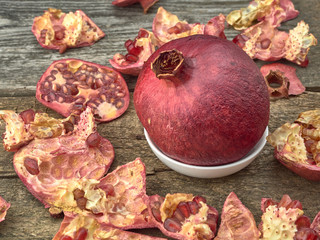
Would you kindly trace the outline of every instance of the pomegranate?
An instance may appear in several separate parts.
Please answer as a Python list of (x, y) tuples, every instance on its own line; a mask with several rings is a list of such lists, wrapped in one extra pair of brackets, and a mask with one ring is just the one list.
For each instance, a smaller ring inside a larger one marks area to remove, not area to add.
[(312, 110), (301, 113), (294, 123), (286, 123), (277, 129), (267, 137), (267, 141), (275, 148), (274, 153), (276, 159), (282, 164), (300, 176), (313, 181), (320, 181), (320, 152), (318, 147), (319, 137), (318, 133), (320, 126), (320, 110)]
[(135, 3), (140, 3), (143, 9), (144, 13), (147, 13), (148, 9), (157, 2), (160, 0), (115, 0), (111, 3), (116, 6), (123, 7), (131, 5)]
[(286, 193), (279, 202), (276, 201), (270, 198), (263, 198), (261, 202), (261, 210), (263, 211), (262, 220), (259, 226), (262, 233), (262, 239), (283, 239), (284, 235), (286, 239), (303, 240), (319, 240), (319, 236), (316, 231), (312, 228), (310, 224), (310, 220), (307, 216), (303, 214), (302, 206), (301, 202), (297, 200), (292, 200)]
[(149, 196), (149, 211), (151, 216), (153, 217), (157, 227), (166, 235), (173, 238), (183, 240), (208, 240), (213, 239), (217, 231), (218, 211), (214, 208), (206, 203), (206, 198), (199, 196), (193, 196), (192, 194), (178, 193), (173, 194), (167, 194), (165, 198), (158, 195)]
[(71, 114), (78, 115), (87, 107), (93, 108), (95, 121), (102, 122), (111, 121), (124, 113), (128, 107), (130, 98), (127, 85), (121, 74), (113, 69), (97, 64), (76, 59), (65, 59), (54, 61), (44, 73), (37, 84), (36, 97), (42, 104), (56, 111), (66, 117)]
[(64, 13), (58, 9), (50, 8), (41, 16), (35, 17), (32, 28), (32, 31), (40, 45), (44, 48), (51, 49), (57, 49), (61, 53), (65, 52), (67, 48), (72, 48), (88, 46), (93, 44), (105, 36), (103, 32), (83, 11), (79, 10), (72, 12), (68, 13)]
[(0, 222), (5, 220), (5, 217), (9, 208), (10, 208), (11, 204), (7, 202), (0, 196)]
[(250, 59), (246, 53), (230, 41), (209, 35), (195, 35), (174, 40), (160, 47), (148, 60), (139, 76), (134, 93), (134, 103), (138, 117), (152, 140), (163, 153), (177, 160), (188, 164), (208, 166), (226, 164), (239, 160), (249, 152), (259, 140), (265, 131), (269, 118), (269, 98), (267, 88), (264, 79), (255, 63)]
[(238, 198), (235, 193), (231, 192), (225, 201), (224, 204), (221, 216), (221, 223), (215, 240), (233, 240), (242, 239), (259, 240), (260, 232), (257, 227), (254, 218), (252, 214), (242, 203)]

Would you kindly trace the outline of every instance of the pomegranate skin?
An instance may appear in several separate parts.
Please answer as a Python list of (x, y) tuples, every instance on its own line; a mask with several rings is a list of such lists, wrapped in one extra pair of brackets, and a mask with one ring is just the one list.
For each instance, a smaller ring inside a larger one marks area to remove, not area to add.
[[(212, 166), (225, 164), (237, 161), (247, 154), (261, 138), (269, 121), (269, 98), (267, 87), (258, 67), (248, 55), (240, 48), (230, 41), (212, 36), (202, 35), (194, 35), (184, 38), (174, 40), (162, 46), (148, 59), (139, 76), (134, 93), (134, 104), (137, 115), (152, 140), (163, 153), (172, 158), (187, 164), (205, 166)], [(152, 69), (153, 63), (162, 52), (177, 50), (182, 53), (184, 61), (172, 80), (158, 79)]]

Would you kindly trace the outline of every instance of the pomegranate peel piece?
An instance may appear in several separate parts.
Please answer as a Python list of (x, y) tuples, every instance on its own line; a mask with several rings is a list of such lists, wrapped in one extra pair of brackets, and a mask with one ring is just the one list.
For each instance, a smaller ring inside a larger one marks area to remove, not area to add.
[(231, 192), (225, 201), (221, 215), (221, 223), (215, 240), (232, 240), (243, 239), (258, 240), (260, 236), (260, 232), (257, 227), (254, 218), (252, 214), (242, 203), (238, 198), (235, 193)]
[(287, 123), (277, 129), (267, 137), (267, 141), (275, 148), (275, 157), (281, 163), (295, 173), (309, 180), (320, 181), (320, 166), (318, 141), (319, 141), (320, 114), (320, 110), (312, 110), (301, 113), (298, 118), (294, 123)]
[(249, 3), (248, 8), (243, 8), (239, 10), (235, 10), (228, 14), (227, 19), (228, 24), (232, 25), (236, 30), (243, 30), (251, 26), (255, 20), (267, 19), (270, 21), (278, 21), (275, 19), (280, 17), (285, 21), (295, 18), (299, 13), (294, 7), (293, 3), (289, 0), (269, 0), (265, 1), (261, 0), (256, 0)]
[(66, 117), (72, 114), (78, 116), (87, 107), (92, 108), (96, 122), (105, 122), (110, 121), (122, 115), (128, 108), (130, 99), (127, 85), (121, 74), (111, 68), (97, 64), (77, 59), (64, 59), (62, 60), (54, 61), (44, 73), (37, 84), (36, 97), (42, 104), (56, 111)]
[(154, 227), (154, 224), (148, 213), (147, 206), (147, 202), (148, 198), (146, 194), (145, 177), (145, 166), (139, 158), (133, 161), (119, 167), (115, 170), (99, 180), (83, 178), (70, 183), (58, 200), (54, 202), (54, 206), (62, 210), (66, 214), (78, 213), (84, 216), (89, 216), (94, 218), (100, 223), (104, 223), (111, 226), (123, 229), (144, 228)]
[(225, 25), (225, 21), (226, 17), (222, 14), (218, 14), (220, 15), (214, 17), (208, 21), (204, 28), (204, 33), (205, 35), (209, 35), (216, 36), (221, 38), (226, 39), (226, 37), (224, 33)]
[(156, 226), (166, 235), (173, 238), (182, 240), (193, 239), (213, 239), (216, 233), (217, 228), (218, 214), (216, 209), (206, 204), (204, 197), (194, 196), (191, 194), (177, 193), (175, 194), (167, 194), (165, 198), (158, 195), (149, 196), (149, 212), (156, 223)]
[(35, 17), (32, 27), (32, 31), (40, 45), (44, 48), (51, 49), (56, 49), (61, 53), (65, 52), (67, 48), (71, 48), (89, 46), (93, 44), (105, 36), (103, 32), (83, 11), (79, 10), (72, 12), (68, 13), (64, 13), (58, 9), (50, 8), (41, 16)]
[(118, 71), (124, 74), (138, 76), (145, 62), (151, 55), (155, 50), (155, 46), (157, 45), (157, 41), (154, 36), (153, 33), (148, 31), (144, 29), (140, 29), (138, 35), (134, 40), (135, 41), (130, 40), (126, 41), (125, 46), (128, 52), (125, 56), (119, 53), (115, 54), (113, 58), (109, 60), (110, 64)]
[[(31, 193), (47, 207), (53, 207), (55, 214), (60, 214), (54, 207), (56, 201), (58, 201), (65, 192), (68, 187), (81, 178), (92, 179), (99, 179), (105, 175), (109, 168), (114, 158), (114, 149), (110, 142), (106, 139), (101, 137), (96, 131), (93, 115), (90, 108), (89, 108), (81, 114), (79, 124), (75, 125), (73, 131), (67, 134), (52, 138), (40, 139), (36, 138), (27, 145), (21, 148), (15, 153), (13, 161), (14, 167), (19, 177)], [(96, 133), (99, 140), (94, 146), (88, 142), (88, 137)]]
[(114, 5), (121, 7), (125, 7), (139, 2), (141, 5), (143, 9), (144, 13), (147, 13), (148, 9), (152, 6), (157, 2), (160, 0), (115, 0), (111, 3)]
[(297, 26), (288, 33), (277, 29), (278, 22), (262, 21), (248, 28), (234, 38), (233, 42), (243, 49), (251, 58), (266, 61), (276, 61), (284, 58), (301, 66), (306, 67), (308, 64), (308, 60), (307, 55), (311, 46), (317, 45), (317, 40), (309, 31), (309, 26), (303, 21), (299, 22)]
[[(125, 240), (130, 239), (135, 240), (133, 239), (140, 240), (164, 240), (164, 238), (153, 237), (141, 234), (125, 231), (120, 229), (114, 228), (102, 223), (97, 222), (96, 219), (87, 216), (77, 215), (69, 215), (65, 216), (58, 233), (54, 236), (53, 240), (76, 239), (80, 239), (84, 240), (87, 239), (99, 240), (106, 239)], [(81, 239), (79, 235), (83, 237)]]
[(7, 202), (0, 196), (0, 222), (4, 221), (5, 219), (5, 217), (9, 208), (10, 208), (11, 204)]
[[(268, 64), (261, 67), (260, 70), (262, 74), (266, 79), (268, 86), (269, 93), (271, 97), (275, 96), (276, 97), (280, 96), (281, 97), (288, 97), (288, 95), (297, 95), (302, 94), (305, 90), (305, 88), (299, 79), (296, 74), (296, 68), (284, 64), (278, 63), (271, 63), (273, 64)], [(275, 88), (270, 86), (268, 83), (277, 83), (282, 87)]]
[(319, 236), (320, 236), (320, 211), (315, 217), (312, 223), (311, 224), (310, 228), (316, 231)]

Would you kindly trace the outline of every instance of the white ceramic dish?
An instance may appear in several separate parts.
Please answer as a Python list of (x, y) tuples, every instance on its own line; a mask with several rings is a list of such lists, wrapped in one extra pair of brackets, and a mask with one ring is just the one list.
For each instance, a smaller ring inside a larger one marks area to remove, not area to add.
[(266, 138), (268, 134), (268, 126), (263, 135), (259, 141), (251, 151), (244, 157), (240, 160), (236, 162), (228, 164), (217, 166), (197, 166), (185, 164), (175, 160), (167, 156), (160, 151), (154, 144), (150, 138), (146, 130), (144, 128), (144, 133), (148, 143), (155, 155), (166, 165), (170, 168), (184, 175), (200, 178), (217, 178), (227, 176), (237, 172), (249, 165), (257, 156), (262, 150), (266, 142)]

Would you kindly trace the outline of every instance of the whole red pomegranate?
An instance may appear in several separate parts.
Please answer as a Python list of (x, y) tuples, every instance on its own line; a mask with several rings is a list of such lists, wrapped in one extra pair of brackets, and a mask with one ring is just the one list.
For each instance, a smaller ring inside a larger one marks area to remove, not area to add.
[(191, 36), (171, 41), (159, 48), (148, 60), (140, 73), (134, 93), (134, 103), (138, 117), (152, 140), (163, 153), (172, 158), (188, 164), (206, 166), (220, 165), (237, 161), (247, 154), (259, 140), (264, 132), (269, 120), (269, 98), (266, 84), (257, 66), (243, 50), (230, 41), (212, 36), (200, 35)]

